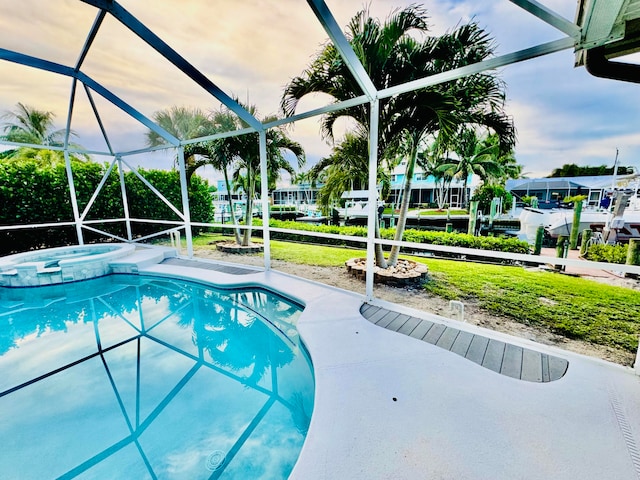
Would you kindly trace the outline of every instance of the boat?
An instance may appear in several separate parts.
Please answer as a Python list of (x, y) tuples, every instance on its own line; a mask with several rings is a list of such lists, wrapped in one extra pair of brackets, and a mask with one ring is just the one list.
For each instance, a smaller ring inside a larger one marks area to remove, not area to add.
[[(602, 233), (604, 241), (611, 244), (620, 243), (626, 243), (631, 239), (640, 239), (640, 188), (616, 189), (609, 192), (609, 196), (612, 200), (613, 206), (605, 204), (597, 206), (588, 206), (582, 210), (580, 217), (579, 233), (587, 229)], [(534, 243), (538, 227), (543, 225), (546, 236), (556, 240), (559, 236), (570, 236), (573, 224), (574, 208), (563, 208), (557, 207), (549, 209), (525, 207), (520, 214), (520, 230), (517, 235), (530, 243)]]
[[(345, 204), (344, 208), (335, 208), (341, 220), (354, 220), (367, 218), (369, 214), (369, 195), (368, 190), (351, 190), (343, 193), (341, 198), (345, 200)], [(380, 200), (378, 194), (377, 207), (379, 208), (384, 208), (384, 202)]]

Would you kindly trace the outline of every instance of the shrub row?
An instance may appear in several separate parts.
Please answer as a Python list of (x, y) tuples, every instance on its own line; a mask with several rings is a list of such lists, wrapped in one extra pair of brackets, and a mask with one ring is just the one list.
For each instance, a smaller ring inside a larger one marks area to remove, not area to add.
[[(0, 225), (9, 226), (73, 221), (73, 213), (64, 161), (43, 161), (42, 157), (29, 158), (7, 159), (0, 161)], [(8, 254), (38, 248), (68, 245), (77, 243), (76, 229), (72, 226), (55, 226), (0, 232), (0, 254)], [(131, 172), (125, 172), (125, 183), (130, 214), (134, 218), (177, 220), (178, 216)], [(124, 211), (118, 173), (114, 169), (86, 216), (87, 220), (123, 218)], [(106, 164), (79, 161), (74, 159), (72, 163), (74, 182), (80, 213), (84, 210), (108, 168)], [(210, 222), (213, 218), (213, 208), (206, 180), (193, 176), (189, 193), (192, 222)], [(140, 170), (141, 174), (176, 207), (181, 210), (181, 193), (178, 171)], [(165, 229), (167, 225), (158, 225), (134, 223), (132, 227), (134, 236), (142, 236)], [(125, 222), (94, 224), (93, 226), (119, 236), (126, 236)], [(85, 241), (106, 240), (103, 236), (84, 230)]]
[(616, 245), (596, 244), (590, 246), (585, 256), (588, 260), (601, 262), (605, 262), (619, 264), (626, 264), (628, 245), (624, 244)]
[[(529, 244), (514, 238), (492, 237), (479, 237), (471, 235), (411, 229), (406, 229), (402, 239), (409, 242), (460, 247), (476, 249), (517, 253), (529, 253)], [(297, 230), (303, 232), (312, 232), (338, 234), (348, 236), (367, 237), (367, 228), (360, 226), (350, 226), (314, 225), (291, 221), (282, 221), (270, 219), (270, 227)], [(314, 237), (314, 243), (334, 245), (362, 246), (361, 242), (352, 242), (348, 240)], [(302, 234), (291, 233), (271, 232), (271, 238), (295, 241), (303, 241), (308, 240), (309, 236)], [(388, 240), (393, 239), (395, 230), (391, 228), (382, 228), (381, 237)], [(254, 225), (261, 225), (260, 220), (254, 219)], [(256, 232), (257, 236), (261, 234), (260, 230)]]

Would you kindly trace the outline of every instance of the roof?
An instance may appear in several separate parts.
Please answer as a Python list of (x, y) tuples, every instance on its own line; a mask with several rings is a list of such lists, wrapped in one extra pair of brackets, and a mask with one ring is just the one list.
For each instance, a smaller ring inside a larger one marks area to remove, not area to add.
[(587, 189), (602, 189), (614, 187), (622, 187), (634, 182), (640, 182), (640, 175), (626, 175), (622, 176), (605, 175), (601, 176), (558, 177), (550, 178), (522, 179), (506, 181), (506, 188), (508, 191), (519, 190), (543, 190), (576, 189), (580, 188)]
[(577, 182), (564, 178), (543, 178), (539, 179), (528, 179), (513, 181), (511, 180), (507, 181), (506, 189), (510, 191), (517, 190), (543, 190), (550, 189), (548, 190), (568, 189), (589, 188), (586, 184)]

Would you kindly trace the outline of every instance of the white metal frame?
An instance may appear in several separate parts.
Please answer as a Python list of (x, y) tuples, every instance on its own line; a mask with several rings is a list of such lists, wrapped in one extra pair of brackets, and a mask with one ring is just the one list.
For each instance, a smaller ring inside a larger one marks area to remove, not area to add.
[[(431, 251), (442, 251), (535, 263), (549, 263), (549, 258), (426, 245), (375, 239), (374, 227), (377, 220), (376, 197), (377, 144), (378, 140), (378, 106), (381, 99), (481, 72), (569, 49), (581, 50), (585, 46), (602, 44), (606, 39), (595, 39), (587, 35), (584, 29), (534, 0), (508, 0), (552, 27), (562, 34), (562, 38), (432, 76), (382, 90), (376, 89), (326, 4), (324, 0), (307, 0), (308, 5), (344, 59), (362, 91), (358, 97), (263, 124), (118, 3), (114, 0), (80, 0), (97, 8), (97, 14), (75, 66), (66, 66), (43, 59), (0, 48), (0, 60), (16, 63), (70, 77), (72, 81), (67, 121), (67, 134), (64, 147), (45, 147), (64, 151), (74, 217), (73, 222), (12, 226), (2, 226), (0, 230), (34, 228), (48, 226), (75, 225), (79, 243), (83, 244), (83, 229), (114, 237), (121, 241), (138, 242), (160, 235), (185, 230), (188, 256), (193, 256), (191, 226), (229, 226), (220, 224), (202, 224), (191, 221), (189, 208), (183, 146), (197, 142), (253, 132), (258, 132), (261, 171), (264, 250), (264, 268), (270, 269), (270, 231), (288, 231), (269, 228), (268, 221), (266, 130), (356, 105), (370, 103), (369, 209), (367, 238), (343, 237), (338, 238), (366, 242), (367, 252), (366, 299), (373, 299), (374, 250), (376, 243), (384, 245), (397, 245)], [(111, 15), (249, 125), (246, 129), (181, 141), (81, 71), (83, 63), (106, 15)], [(94, 92), (166, 140), (164, 146), (125, 152), (114, 152), (93, 99)], [(160, 149), (177, 149), (181, 184), (182, 204), (180, 209), (172, 204), (145, 179), (125, 158), (134, 155)], [(108, 148), (107, 152), (78, 150), (69, 146), (69, 131), (78, 81), (83, 86)], [(123, 175), (123, 164), (131, 170), (181, 218), (179, 222), (130, 218)], [(105, 178), (101, 181), (85, 209), (80, 213), (76, 199), (70, 160), (70, 153), (84, 153), (109, 156), (112, 160)], [(119, 171), (125, 216), (119, 219), (86, 220), (86, 216), (116, 163)], [(131, 222), (144, 222), (168, 225), (167, 229), (153, 235), (133, 240)], [(125, 222), (128, 238), (120, 238), (90, 226), (94, 223)], [(621, 271), (640, 274), (640, 267), (620, 266)], [(553, 259), (553, 264), (572, 265), (575, 261), (567, 259)], [(330, 234), (308, 233), (309, 236), (334, 238)], [(605, 264), (592, 264), (600, 268), (611, 268)], [(43, 148), (38, 145), (28, 145), (35, 148)], [(593, 22), (590, 11), (588, 19)], [(19, 144), (4, 142), (9, 145)]]

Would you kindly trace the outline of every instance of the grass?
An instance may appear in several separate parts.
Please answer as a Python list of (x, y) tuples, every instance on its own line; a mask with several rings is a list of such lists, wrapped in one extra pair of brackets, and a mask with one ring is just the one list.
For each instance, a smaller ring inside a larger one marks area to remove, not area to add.
[[(589, 280), (548, 272), (526, 270), (521, 267), (493, 265), (448, 260), (408, 257), (425, 264), (429, 267), (430, 279), (424, 286), (427, 291), (443, 298), (477, 302), (481, 308), (496, 315), (510, 318), (524, 324), (545, 328), (564, 336), (635, 353), (640, 333), (640, 291), (612, 286)], [(366, 255), (362, 250), (277, 241), (271, 243), (271, 255), (273, 259), (300, 264), (341, 267), (348, 258)], [(194, 238), (194, 245), (206, 245), (213, 241), (227, 237), (206, 235)]]
[[(445, 209), (426, 209), (410, 208), (408, 212), (414, 212), (419, 210), (420, 216), (445, 216), (449, 213), (451, 215), (468, 215), (467, 211), (463, 209), (450, 209), (449, 212)], [(398, 212), (394, 212), (393, 207), (385, 207), (383, 214), (388, 215), (394, 214), (398, 216)]]
[(424, 261), (430, 267), (431, 281), (425, 285), (426, 290), (447, 299), (476, 300), (481, 308), (498, 315), (511, 318), (521, 323), (547, 328), (551, 331), (569, 337), (633, 352), (637, 350), (640, 331), (640, 292), (624, 288), (611, 286), (593, 281), (550, 272), (530, 271), (517, 267), (478, 264), (439, 260)]
[(461, 209), (449, 209), (448, 213), (447, 210), (430, 209), (428, 210), (420, 210), (420, 216), (446, 216), (447, 214), (454, 215), (468, 215), (468, 211)]

